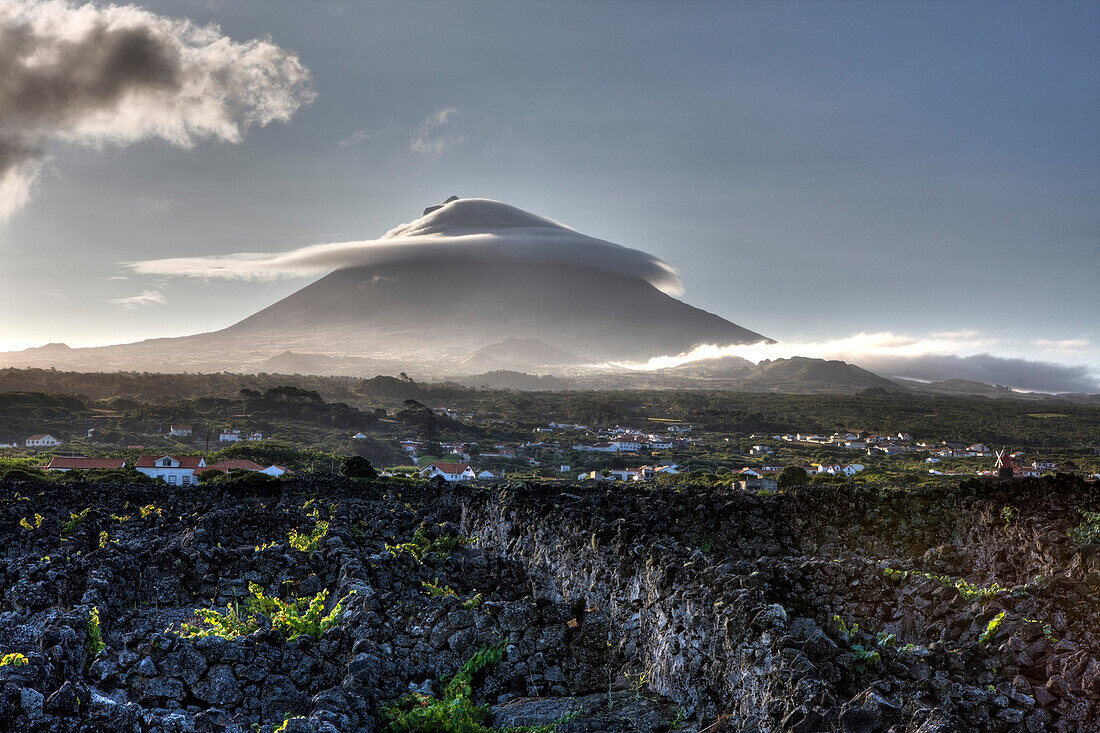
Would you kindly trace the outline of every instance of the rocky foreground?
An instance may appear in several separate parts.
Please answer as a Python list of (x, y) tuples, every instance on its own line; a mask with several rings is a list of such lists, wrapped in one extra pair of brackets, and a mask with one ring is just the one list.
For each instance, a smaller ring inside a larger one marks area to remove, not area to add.
[[(237, 489), (0, 482), (0, 731), (356, 731), (415, 730), (401, 714), (455, 709), (466, 698), (489, 709), (477, 730), (553, 725), (562, 733), (586, 731), (1100, 731), (1100, 544), (1076, 544), (1066, 535), (1100, 507), (1099, 487), (1076, 478), (964, 484), (953, 490), (798, 489), (775, 495), (617, 486), (413, 486), (302, 477), (286, 483)], [(300, 630), (271, 609), (248, 618), (257, 599), (302, 599)], [(245, 622), (217, 627), (196, 617), (195, 609), (214, 609)], [(466, 665), (468, 686), (448, 684), (473, 657), (486, 663)]]

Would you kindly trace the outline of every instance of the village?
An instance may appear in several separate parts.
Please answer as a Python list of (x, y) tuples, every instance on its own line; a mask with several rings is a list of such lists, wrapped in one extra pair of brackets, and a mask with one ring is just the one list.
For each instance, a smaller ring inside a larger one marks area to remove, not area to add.
[[(553, 419), (533, 426), (447, 406), (420, 407), (449, 428), (427, 427), (404, 437), (364, 426), (363, 430), (345, 431), (334, 425), (317, 429), (306, 439), (272, 423), (241, 420), (246, 427), (172, 422), (148, 433), (124, 435), (109, 442), (110, 426), (80, 427), (70, 433), (39, 433), (0, 444), (4, 456), (22, 458), (29, 467), (46, 472), (129, 470), (174, 486), (196, 485), (202, 475), (250, 472), (276, 477), (303, 471), (335, 471), (337, 461), (348, 455), (368, 456), (382, 476), (429, 480), (438, 477), (449, 482), (519, 480), (680, 483), (707, 477), (748, 490), (777, 491), (783, 471), (812, 483), (892, 482), (906, 484), (956, 480), (961, 477), (997, 475), (1008, 461), (1014, 476), (1033, 477), (1065, 471), (1097, 475), (1100, 462), (1091, 459), (1058, 461), (1033, 449), (961, 440), (919, 440), (904, 429), (892, 433), (848, 430), (769, 433), (716, 431), (695, 423), (656, 418), (646, 428), (621, 424), (600, 426)], [(478, 432), (478, 439), (446, 437)]]

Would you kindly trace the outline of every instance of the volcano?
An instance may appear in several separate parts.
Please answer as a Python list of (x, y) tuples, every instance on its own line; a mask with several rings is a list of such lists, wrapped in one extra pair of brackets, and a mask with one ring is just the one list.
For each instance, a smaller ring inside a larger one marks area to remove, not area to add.
[[(545, 364), (547, 353), (561, 354), (574, 364), (643, 360), (654, 356), (681, 353), (701, 344), (744, 344), (767, 340), (763, 336), (671, 297), (680, 287), (673, 268), (648, 254), (586, 236), (559, 223), (489, 199), (452, 199), (442, 205), (428, 208), (423, 216), (372, 241), (318, 246), (287, 255), (249, 256), (247, 266), (325, 266), (336, 270), (289, 296), (220, 331), (179, 338), (72, 351), (65, 355), (64, 364), (85, 366), (89, 357), (109, 360), (98, 368), (172, 370), (216, 369), (247, 370), (278, 354), (359, 359), (364, 371), (389, 367), (418, 368), (421, 373), (462, 373), (461, 362), (477, 354), (478, 369), (522, 366), (523, 344), (531, 345), (532, 359)], [(506, 364), (494, 365), (490, 356), (508, 343)], [(205, 260), (220, 268), (235, 266), (232, 256)]]

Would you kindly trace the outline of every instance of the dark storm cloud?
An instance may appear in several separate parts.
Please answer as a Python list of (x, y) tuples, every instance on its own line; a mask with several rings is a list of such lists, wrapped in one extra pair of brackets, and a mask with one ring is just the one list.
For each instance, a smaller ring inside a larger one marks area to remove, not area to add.
[(90, 145), (129, 144), (144, 139), (159, 138), (184, 147), (206, 137), (238, 142), (244, 127), (288, 119), (302, 105), (312, 100), (309, 72), (294, 55), (265, 40), (234, 42), (212, 26), (197, 26), (186, 20), (159, 16), (134, 6), (79, 6), (59, 0), (0, 0), (0, 222), (25, 203), (39, 170), (45, 144), (56, 141)]

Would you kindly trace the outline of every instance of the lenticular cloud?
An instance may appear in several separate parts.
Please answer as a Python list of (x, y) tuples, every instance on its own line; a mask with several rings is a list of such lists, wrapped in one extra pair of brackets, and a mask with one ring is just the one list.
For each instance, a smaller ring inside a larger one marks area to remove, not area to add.
[(240, 279), (266, 279), (312, 275), (353, 267), (378, 267), (443, 259), (500, 263), (567, 264), (642, 279), (671, 296), (682, 294), (682, 285), (673, 267), (651, 255), (582, 234), (559, 223), (500, 202), (484, 199), (463, 199), (450, 201), (412, 222), (398, 226), (377, 239), (314, 245), (285, 253), (243, 253), (219, 256), (165, 259), (125, 263), (134, 272), (150, 275)]
[(291, 53), (266, 40), (232, 41), (215, 26), (197, 26), (188, 20), (161, 16), (135, 6), (76, 4), (63, 0), (0, 0), (0, 224), (28, 201), (49, 144), (59, 142), (82, 145), (129, 144), (155, 137), (185, 148), (207, 137), (238, 143), (246, 127), (287, 120), (300, 107), (313, 99), (309, 70)]

